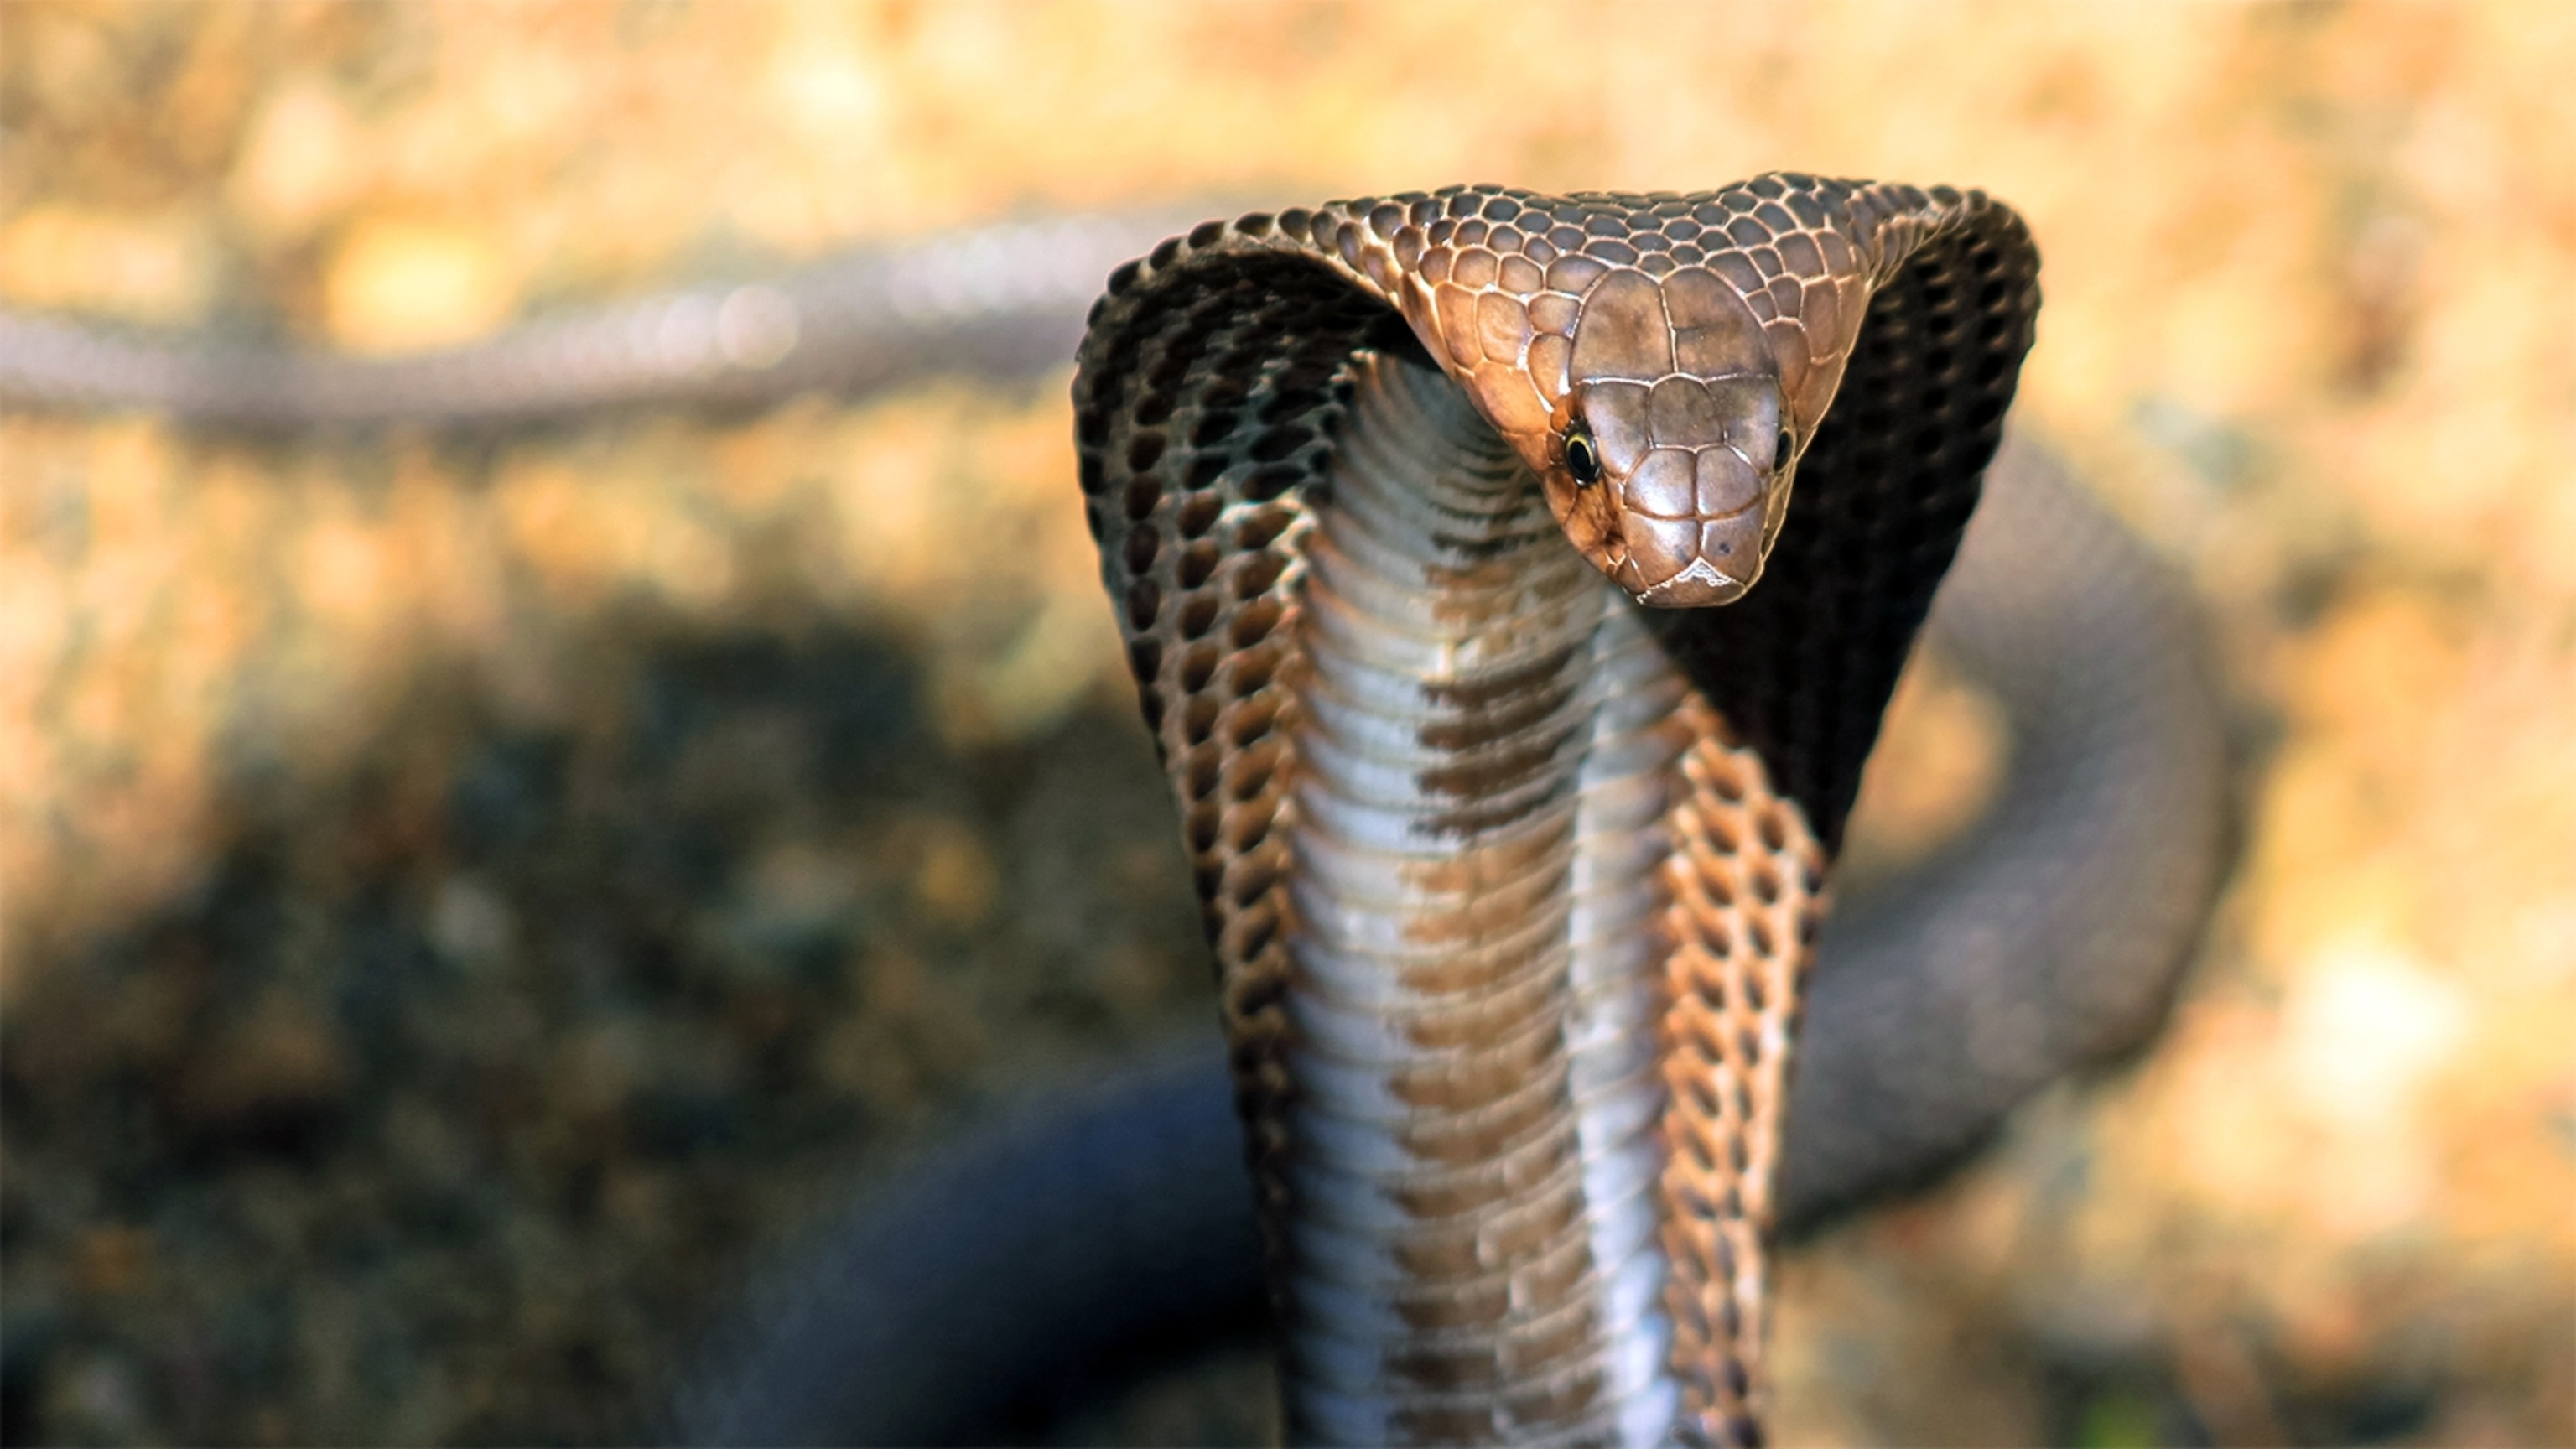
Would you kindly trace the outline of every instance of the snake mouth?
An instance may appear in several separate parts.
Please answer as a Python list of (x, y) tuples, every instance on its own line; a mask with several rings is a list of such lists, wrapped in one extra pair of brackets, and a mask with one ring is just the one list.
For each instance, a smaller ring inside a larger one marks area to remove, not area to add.
[(1661, 608), (1711, 607), (1731, 603), (1744, 595), (1761, 573), (1761, 511), (1744, 509), (1721, 519), (1690, 518), (1666, 519), (1632, 512), (1621, 520), (1617, 542), (1609, 558), (1611, 578), (1640, 605)]
[(1750, 581), (1736, 578), (1719, 570), (1704, 558), (1693, 559), (1680, 573), (1640, 590), (1630, 584), (1629, 591), (1638, 603), (1649, 607), (1670, 608), (1707, 607), (1730, 603), (1743, 596), (1750, 586)]

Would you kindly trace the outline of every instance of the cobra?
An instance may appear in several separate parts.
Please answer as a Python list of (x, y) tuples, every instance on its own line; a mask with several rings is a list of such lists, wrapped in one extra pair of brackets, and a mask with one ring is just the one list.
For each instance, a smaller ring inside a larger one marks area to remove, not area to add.
[(2037, 311), (2037, 255), (2018, 216), (1978, 193), (1773, 175), (1705, 194), (1538, 194), (1468, 186), (1205, 225), (1115, 274), (1081, 351), (1074, 397), (1083, 486), (1133, 670), (1193, 851), (1267, 1246), (1289, 1436), (1300, 1443), (1761, 1441), (1766, 1252), (1792, 1042), (1830, 861), (1891, 688), (1995, 452)]
[[(2036, 314), (2036, 258), (2018, 217), (1978, 194), (1773, 176), (1700, 196), (1538, 195), (1479, 186), (1204, 224), (1117, 273), (1083, 340), (1076, 394), (1083, 489), (1129, 655), (1199, 869), (1270, 1278), (1291, 1438), (1315, 1442), (1750, 1442), (1761, 1434), (1769, 1229), (1954, 1154), (2023, 1093), (2151, 1022), (2215, 880), (2217, 730), (2166, 585), (2111, 525), (2026, 461), (1952, 624), (2029, 726), (1990, 829), (1874, 913), (1828, 931), (1811, 992), (1825, 879), (1890, 687), (1979, 496)], [(1060, 282), (1120, 230), (1098, 225), (1025, 228), (763, 286), (653, 301), (420, 362), (368, 362), (139, 344), (0, 315), (0, 393), (23, 406), (136, 402), (199, 418), (270, 423), (414, 416), (465, 425), (635, 401), (766, 398), (817, 384), (859, 389), (918, 366), (1042, 366), (1063, 313)], [(863, 1244), (930, 1240), (929, 1221), (992, 1225), (1014, 1193), (863, 1212), (834, 1265), (763, 1311), (683, 1396), (682, 1431), (707, 1438), (934, 1437), (939, 1429), (869, 1408), (1010, 1379), (998, 1304), (939, 1283), (1040, 1278), (994, 1258), (990, 1231), (896, 1297)], [(1206, 1175), (1204, 1133), (1124, 1137), (1144, 1168), (1046, 1204), (1061, 1220), (1135, 1216), (1134, 1184)], [(965, 1145), (1024, 1186), (1071, 1129), (1045, 1118), (1037, 1132)], [(972, 1309), (974, 1361), (905, 1379), (898, 1340), (943, 1344), (941, 1324)], [(1089, 1282), (1090, 1301), (1186, 1297), (1172, 1283)], [(1189, 1096), (1162, 1075), (1118, 1112), (1140, 1118)], [(976, 256), (941, 312), (917, 282)]]

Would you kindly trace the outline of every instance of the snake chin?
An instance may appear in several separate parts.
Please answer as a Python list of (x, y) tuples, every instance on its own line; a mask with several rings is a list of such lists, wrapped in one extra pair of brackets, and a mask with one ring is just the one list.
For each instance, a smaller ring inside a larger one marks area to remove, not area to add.
[(1763, 574), (1768, 552), (1767, 517), (1771, 511), (1757, 504), (1720, 517), (1693, 516), (1664, 517), (1632, 508), (1623, 511), (1609, 545), (1593, 555), (1595, 563), (1638, 605), (1658, 609), (1702, 608), (1731, 604), (1751, 590)]

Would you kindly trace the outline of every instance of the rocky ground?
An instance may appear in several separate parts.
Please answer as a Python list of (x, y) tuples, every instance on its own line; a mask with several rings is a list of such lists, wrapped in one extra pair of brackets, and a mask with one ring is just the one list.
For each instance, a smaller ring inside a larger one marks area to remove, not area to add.
[[(2576, 1442), (2576, 273), (2576, 23), (2562, 6), (1338, 6), (18, 4), (0, 8), (0, 301), (376, 351), (452, 342), (545, 307), (778, 266), (855, 242), (996, 216), (1223, 195), (1292, 200), (1486, 177), (1550, 188), (1703, 186), (1774, 166), (1984, 184), (2031, 215), (2049, 270), (2024, 412), (2194, 584), (2207, 608), (2242, 744), (2243, 843), (2230, 893), (2167, 1033), (2137, 1064), (2039, 1103), (1973, 1172), (1800, 1251), (1783, 1272), (1783, 1437), (1791, 1442), (2531, 1444)], [(1208, 1019), (1185, 875), (1117, 666), (1075, 500), (1061, 385), (995, 394), (945, 382), (858, 407), (805, 399), (752, 418), (622, 417), (506, 436), (200, 437), (142, 418), (0, 420), (0, 1434), (13, 1442), (611, 1441), (626, 1436), (751, 1266), (943, 1123)], [(1075, 1428), (1107, 1441), (1259, 1432), (1259, 1364), (1238, 1361)], [(1913, 777), (1974, 772), (1937, 696), (1897, 732)], [(1891, 837), (1940, 804), (1880, 779), (1872, 808)], [(999, 572), (952, 544), (970, 536), (1010, 550)]]

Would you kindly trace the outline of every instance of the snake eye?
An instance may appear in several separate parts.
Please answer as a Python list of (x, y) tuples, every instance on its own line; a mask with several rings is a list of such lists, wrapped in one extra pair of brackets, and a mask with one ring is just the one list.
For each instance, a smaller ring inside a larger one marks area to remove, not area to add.
[(1785, 469), (1792, 461), (1794, 450), (1794, 440), (1788, 429), (1784, 428), (1779, 431), (1775, 444), (1775, 458), (1773, 467), (1775, 472)]
[(1589, 487), (1598, 483), (1603, 475), (1602, 463), (1596, 446), (1587, 432), (1578, 427), (1567, 434), (1564, 445), (1567, 469), (1579, 487)]

